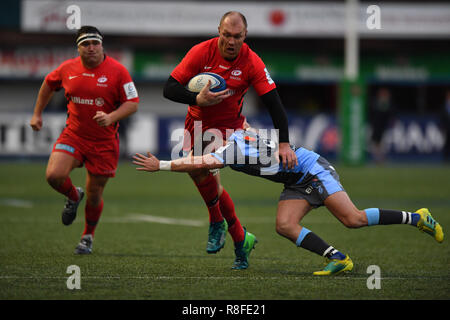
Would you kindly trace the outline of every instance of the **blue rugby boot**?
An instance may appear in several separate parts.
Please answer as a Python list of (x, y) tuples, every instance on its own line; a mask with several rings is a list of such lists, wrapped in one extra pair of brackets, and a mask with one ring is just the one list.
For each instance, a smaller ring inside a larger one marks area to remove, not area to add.
[(210, 223), (208, 238), (207, 248), (206, 250), (208, 254), (214, 254), (221, 250), (224, 246), (225, 244), (226, 234), (228, 227), (226, 220), (224, 220), (220, 222)]

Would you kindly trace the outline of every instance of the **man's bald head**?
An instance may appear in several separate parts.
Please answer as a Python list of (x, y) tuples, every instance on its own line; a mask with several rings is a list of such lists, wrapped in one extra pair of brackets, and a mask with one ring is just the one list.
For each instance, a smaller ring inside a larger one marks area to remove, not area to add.
[(241, 22), (242, 22), (245, 27), (246, 30), (247, 28), (247, 21), (245, 17), (242, 13), (235, 11), (230, 11), (226, 13), (222, 16), (222, 17), (219, 24), (219, 29), (227, 18), (227, 22), (234, 24)]

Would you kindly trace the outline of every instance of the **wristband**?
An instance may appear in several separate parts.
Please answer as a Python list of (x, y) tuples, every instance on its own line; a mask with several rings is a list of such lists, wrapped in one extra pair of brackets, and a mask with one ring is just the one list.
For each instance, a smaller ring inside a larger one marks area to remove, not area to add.
[(159, 170), (166, 171), (170, 171), (171, 169), (171, 161), (161, 161), (160, 159), (159, 164)]

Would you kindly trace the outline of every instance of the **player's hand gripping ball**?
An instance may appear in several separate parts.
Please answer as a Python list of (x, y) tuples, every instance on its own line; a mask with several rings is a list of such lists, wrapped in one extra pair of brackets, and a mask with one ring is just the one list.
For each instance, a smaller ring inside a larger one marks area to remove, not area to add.
[(217, 92), (222, 91), (226, 89), (226, 82), (224, 78), (217, 74), (209, 72), (204, 72), (206, 73), (201, 73), (195, 76), (189, 81), (187, 85), (187, 89), (192, 92), (200, 92), (204, 86), (208, 84), (209, 79), (211, 83), (210, 90), (212, 92)]

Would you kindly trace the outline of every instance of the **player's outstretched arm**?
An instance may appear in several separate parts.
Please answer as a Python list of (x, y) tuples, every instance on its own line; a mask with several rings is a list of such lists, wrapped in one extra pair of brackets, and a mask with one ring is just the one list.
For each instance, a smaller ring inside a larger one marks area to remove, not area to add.
[(39, 91), (34, 110), (33, 115), (30, 121), (30, 125), (33, 130), (38, 131), (42, 128), (43, 123), (42, 118), (42, 113), (45, 108), (52, 97), (54, 93), (54, 92), (47, 84), (45, 80), (44, 80)]
[(133, 164), (138, 165), (137, 170), (140, 171), (154, 172), (162, 170), (168, 171), (183, 172), (191, 172), (200, 169), (210, 169), (223, 168), (224, 164), (216, 158), (210, 154), (202, 156), (197, 156), (191, 157), (181, 158), (171, 161), (164, 161), (160, 160), (149, 152), (147, 152), (147, 156), (137, 153), (133, 158)]

